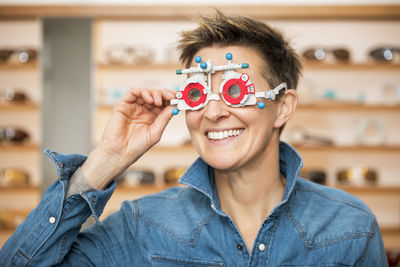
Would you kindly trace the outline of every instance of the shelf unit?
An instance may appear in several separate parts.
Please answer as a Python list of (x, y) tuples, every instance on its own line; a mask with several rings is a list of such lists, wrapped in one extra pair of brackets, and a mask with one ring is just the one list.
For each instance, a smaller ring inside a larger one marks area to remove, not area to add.
[[(0, 63), (0, 86), (2, 95), (4, 89), (13, 89), (24, 92), (28, 97), (28, 101), (21, 103), (16, 103), (5, 101), (1, 95), (0, 100), (0, 127), (13, 127), (22, 128), (28, 132), (29, 136), (29, 140), (21, 143), (14, 143), (2, 140), (0, 143), (0, 166), (1, 178), (3, 171), (9, 168), (15, 168), (22, 169), (28, 172), (30, 177), (30, 185), (18, 187), (4, 186), (0, 186), (0, 217), (6, 212), (19, 212), (17, 223), (31, 210), (36, 207), (40, 200), (41, 196), (41, 191), (39, 188), (41, 181), (41, 149), (40, 145), (41, 139), (41, 78), (39, 60), (34, 60), (27, 63), (15, 63), (13, 54), (7, 63)], [(34, 48), (40, 51), (41, 43), (41, 25), (39, 20), (34, 18), (26, 18), (22, 20), (14, 18), (5, 19), (0, 18), (0, 30), (2, 34), (2, 39), (0, 42), (0, 46), (9, 48), (20, 47)], [(0, 247), (12, 233), (13, 229), (0, 229)]]
[(0, 63), (0, 70), (7, 70), (18, 71), (37, 70), (38, 68), (38, 63), (36, 60), (28, 63), (17, 63), (19, 64), (13, 63)]
[[(156, 8), (149, 6), (76, 6), (72, 5), (22, 6), (3, 6), (0, 10), (0, 19), (18, 19), (37, 18), (42, 16), (63, 17), (89, 16), (95, 18), (94, 37), (95, 53), (99, 53), (98, 37), (99, 33), (99, 24), (105, 21), (126, 22), (160, 23), (177, 21), (182, 22), (187, 22), (193, 10), (204, 15), (216, 13), (214, 8), (203, 6), (161, 6)], [(266, 19), (283, 23), (287, 21), (330, 23), (334, 20), (353, 22), (398, 22), (400, 18), (400, 6), (396, 5), (364, 6), (292, 6), (288, 8), (284, 6), (265, 6), (225, 6), (217, 7), (222, 11), (247, 15), (259, 19)], [(388, 114), (393, 113), (397, 114), (400, 110), (400, 105), (388, 106), (379, 104), (373, 105), (365, 105), (340, 102), (330, 102), (321, 104), (307, 104), (299, 105), (298, 110), (316, 114), (347, 113), (379, 112)], [(368, 147), (356, 145), (336, 146), (329, 147), (323, 146), (308, 146), (296, 147), (301, 153), (316, 154), (347, 154), (352, 155), (360, 153), (367, 154), (379, 153), (379, 157), (386, 153), (389, 157), (397, 157), (400, 151), (400, 142), (393, 146), (384, 145), (373, 147)], [(390, 64), (380, 64), (367, 61), (348, 64), (318, 64), (306, 63), (305, 71), (331, 72), (340, 71), (353, 71), (367, 73), (376, 71), (383, 72), (396, 72), (400, 71), (400, 65)], [(172, 76), (175, 70), (180, 68), (178, 64), (158, 63), (138, 66), (134, 65), (110, 65), (96, 62), (96, 78), (101, 81), (106, 72), (134, 72), (147, 71), (170, 72)], [(190, 145), (168, 147), (164, 146), (157, 146), (151, 149), (150, 153), (159, 161), (158, 155), (170, 157), (182, 154), (181, 156), (196, 155), (194, 148)], [(365, 187), (359, 188), (342, 188), (353, 194), (382, 195), (398, 195), (398, 185), (392, 187), (388, 186), (372, 188)], [(167, 186), (141, 187), (135, 188), (128, 188), (118, 187), (115, 196), (122, 195), (126, 199), (163, 190)], [(395, 242), (400, 240), (399, 227), (381, 227), (384, 235), (396, 235)], [(102, 113), (108, 114), (111, 110), (111, 106), (102, 104), (98, 102), (95, 110), (95, 114)], [(32, 70), (33, 66), (12, 66), (12, 70)], [(28, 147), (0, 148), (8, 151), (8, 149), (24, 151)], [(19, 110), (19, 107), (6, 107), (0, 105), (0, 111), (4, 109)], [(36, 110), (33, 105), (26, 110)], [(34, 151), (36, 146), (32, 145), (30, 151)], [(116, 204), (111, 199), (110, 204)], [(97, 89), (101, 88), (97, 83)], [(1, 64), (0, 70), (4, 68)], [(396, 215), (399, 210), (397, 206)]]

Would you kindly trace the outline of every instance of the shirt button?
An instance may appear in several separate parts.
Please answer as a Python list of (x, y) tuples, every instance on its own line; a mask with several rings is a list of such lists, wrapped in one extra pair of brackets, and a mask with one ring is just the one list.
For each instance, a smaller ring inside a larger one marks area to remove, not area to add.
[(55, 217), (54, 218), (53, 216), (49, 218), (49, 222), (50, 224), (54, 224), (56, 220)]
[(260, 251), (264, 251), (265, 249), (265, 245), (261, 243), (258, 247)]
[(238, 245), (236, 246), (238, 250), (242, 250), (243, 248), (244, 247), (240, 244), (236, 244)]

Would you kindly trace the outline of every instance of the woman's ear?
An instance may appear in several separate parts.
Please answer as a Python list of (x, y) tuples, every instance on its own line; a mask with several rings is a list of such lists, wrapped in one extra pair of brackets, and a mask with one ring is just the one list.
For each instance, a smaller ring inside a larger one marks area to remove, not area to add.
[(298, 97), (297, 94), (296, 90), (292, 89), (289, 89), (284, 92), (284, 94), (280, 100), (279, 99), (278, 105), (277, 116), (274, 125), (275, 128), (279, 128), (286, 124), (288, 120), (292, 117), (297, 106)]

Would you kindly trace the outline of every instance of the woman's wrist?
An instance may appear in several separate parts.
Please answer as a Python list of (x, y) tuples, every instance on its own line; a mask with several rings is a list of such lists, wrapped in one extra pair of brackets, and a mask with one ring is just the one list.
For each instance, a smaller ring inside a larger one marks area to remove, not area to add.
[(97, 147), (89, 154), (87, 159), (81, 167), (81, 171), (87, 182), (90, 186), (97, 190), (102, 190), (113, 180), (128, 167), (121, 163), (120, 156), (118, 155), (112, 155)]

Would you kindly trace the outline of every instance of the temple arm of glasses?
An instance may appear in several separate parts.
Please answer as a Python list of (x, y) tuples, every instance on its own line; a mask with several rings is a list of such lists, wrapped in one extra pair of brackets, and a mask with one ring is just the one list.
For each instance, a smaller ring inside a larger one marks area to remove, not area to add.
[(255, 92), (255, 96), (261, 98), (275, 100), (276, 96), (277, 95), (278, 95), (281, 90), (285, 90), (287, 87), (286, 83), (281, 83), (281, 84), (274, 88), (274, 89), (263, 92)]

